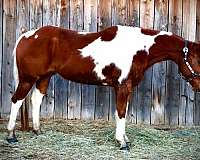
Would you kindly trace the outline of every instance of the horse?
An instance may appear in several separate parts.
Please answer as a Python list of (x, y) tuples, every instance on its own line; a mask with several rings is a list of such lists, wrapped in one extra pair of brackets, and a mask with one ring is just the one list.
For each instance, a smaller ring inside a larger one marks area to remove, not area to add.
[(17, 87), (14, 94), (11, 99), (12, 103), (10, 116), (7, 128), (8, 132), (7, 142), (12, 143), (17, 142), (14, 130), (18, 111), (29, 91), (33, 88), (32, 98), (32, 105), (33, 129), (34, 133), (38, 134), (40, 130), (39, 113), (42, 100), (47, 90), (50, 79), (54, 74), (58, 74), (65, 79), (84, 84), (108, 86), (113, 87), (116, 95), (116, 126), (115, 139), (119, 142), (121, 150), (128, 150), (130, 141), (126, 135), (125, 128), (126, 117), (128, 105), (133, 89), (141, 82), (147, 69), (154, 64), (162, 61), (171, 60), (177, 64), (181, 73), (190, 84), (195, 91), (200, 91), (200, 43), (188, 41), (170, 32), (153, 30), (136, 27), (118, 25), (109, 27), (101, 31), (88, 33), (74, 31), (54, 26), (45, 26), (38, 29), (29, 31), (21, 35), (16, 42), (13, 52), (14, 60), (14, 75), (15, 83)]

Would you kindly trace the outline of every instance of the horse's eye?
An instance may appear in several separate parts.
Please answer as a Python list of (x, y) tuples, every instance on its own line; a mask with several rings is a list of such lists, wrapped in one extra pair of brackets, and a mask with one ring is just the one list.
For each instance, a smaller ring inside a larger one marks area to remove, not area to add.
[(198, 64), (200, 65), (200, 60), (198, 60)]

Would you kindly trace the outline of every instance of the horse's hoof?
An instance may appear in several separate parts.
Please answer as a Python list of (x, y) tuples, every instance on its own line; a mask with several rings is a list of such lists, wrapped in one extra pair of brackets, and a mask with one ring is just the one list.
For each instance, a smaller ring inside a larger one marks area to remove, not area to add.
[(129, 141), (125, 143), (129, 146), (131, 146), (131, 142)]
[(127, 144), (121, 146), (120, 149), (121, 150), (125, 151), (129, 151), (130, 150), (129, 143), (125, 143)]
[(17, 138), (16, 137), (8, 138), (10, 137), (6, 138), (7, 142), (11, 144), (18, 142)]
[(40, 129), (38, 130), (33, 130), (33, 133), (38, 136), (39, 135), (42, 133)]

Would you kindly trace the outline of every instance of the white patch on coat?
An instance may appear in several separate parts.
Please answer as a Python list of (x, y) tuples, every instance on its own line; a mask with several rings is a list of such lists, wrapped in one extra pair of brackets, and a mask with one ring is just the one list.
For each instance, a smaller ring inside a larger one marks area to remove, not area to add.
[(30, 38), (28, 37), (33, 36), (38, 29), (33, 29), (35, 30), (31, 30), (24, 33), (24, 35), (26, 38)]
[(81, 31), (83, 32), (78, 32), (78, 34), (86, 35), (87, 34), (92, 32), (87, 32)]
[(35, 130), (39, 130), (40, 122), (39, 123), (39, 118), (40, 108), (44, 94), (40, 93), (40, 91), (36, 88), (35, 88), (32, 94), (31, 100), (32, 102), (32, 109), (33, 125), (33, 129)]
[(38, 37), (37, 33), (34, 37), (36, 40)]
[(13, 131), (15, 127), (16, 122), (17, 114), (19, 110), (19, 109), (21, 106), (23, 102), (23, 100), (20, 100), (15, 103), (12, 103), (11, 109), (10, 116), (7, 128), (9, 131)]
[(94, 70), (101, 79), (105, 78), (103, 74), (102, 75), (102, 70), (105, 66), (111, 64), (109, 63), (114, 63), (122, 72), (118, 82), (121, 82), (128, 75), (132, 61), (134, 55), (136, 55), (137, 51), (146, 49), (147, 53), (149, 49), (155, 42), (154, 40), (157, 36), (162, 35), (172, 35), (172, 33), (163, 31), (154, 36), (142, 34), (141, 32), (141, 28), (135, 27), (121, 26), (117, 26), (118, 28), (117, 33), (115, 37), (112, 41), (102, 41), (100, 37), (94, 41), (84, 48), (79, 50), (82, 52), (83, 57), (87, 57), (90, 56), (94, 59), (96, 66)]

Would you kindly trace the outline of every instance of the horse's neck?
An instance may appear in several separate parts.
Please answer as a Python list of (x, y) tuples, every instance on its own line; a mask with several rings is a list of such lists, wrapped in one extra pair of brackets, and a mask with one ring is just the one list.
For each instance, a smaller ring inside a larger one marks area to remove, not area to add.
[(179, 37), (175, 36), (168, 36), (166, 40), (160, 40), (156, 41), (155, 45), (153, 45), (150, 49), (148, 53), (144, 51), (139, 51), (142, 53), (136, 54), (138, 55), (134, 57), (133, 62), (132, 70), (130, 75), (132, 79), (134, 79), (135, 86), (142, 80), (144, 73), (147, 69), (155, 64), (163, 61), (170, 60), (174, 61), (177, 65), (179, 65), (179, 61), (184, 57), (180, 54), (183, 54), (182, 50), (184, 46), (184, 40)]
[(175, 35), (171, 36), (169, 36), (164, 40), (160, 42), (158, 41), (150, 50), (150, 52), (148, 58), (148, 68), (156, 63), (157, 63), (168, 60), (172, 60), (174, 62), (178, 65), (179, 65), (179, 62), (183, 57), (184, 39)]

